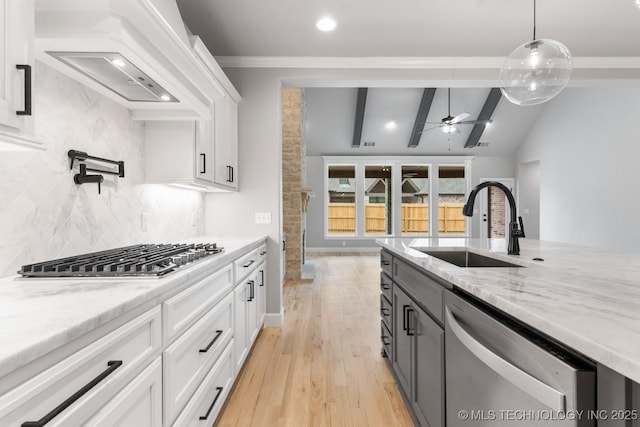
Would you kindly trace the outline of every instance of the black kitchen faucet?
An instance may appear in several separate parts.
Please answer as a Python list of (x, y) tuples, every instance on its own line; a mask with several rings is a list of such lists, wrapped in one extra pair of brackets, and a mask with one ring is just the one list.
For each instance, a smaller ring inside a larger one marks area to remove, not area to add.
[(506, 196), (510, 206), (510, 216), (508, 248), (508, 254), (515, 255), (519, 255), (520, 251), (518, 237), (525, 237), (522, 217), (518, 217), (519, 225), (518, 225), (516, 211), (516, 204), (512, 193), (506, 186), (499, 182), (493, 181), (488, 181), (479, 184), (471, 191), (467, 203), (464, 205), (462, 214), (470, 218), (473, 214), (473, 210), (475, 199), (479, 191), (487, 187), (496, 187), (502, 190)]

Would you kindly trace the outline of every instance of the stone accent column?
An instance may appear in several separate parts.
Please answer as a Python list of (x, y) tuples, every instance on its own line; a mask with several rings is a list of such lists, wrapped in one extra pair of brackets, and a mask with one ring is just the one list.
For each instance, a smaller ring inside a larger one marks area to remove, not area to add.
[(282, 178), (283, 186), (283, 225), (286, 238), (286, 268), (285, 281), (297, 281), (301, 279), (302, 261), (303, 205), (301, 195), (304, 177), (303, 172), (304, 159), (303, 154), (302, 123), (302, 88), (282, 88), (282, 160), (283, 174)]

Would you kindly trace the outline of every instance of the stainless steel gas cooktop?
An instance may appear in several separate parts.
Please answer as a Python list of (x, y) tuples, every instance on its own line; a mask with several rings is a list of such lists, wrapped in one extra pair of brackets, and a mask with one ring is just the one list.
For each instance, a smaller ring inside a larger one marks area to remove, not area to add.
[(224, 248), (218, 246), (214, 243), (202, 243), (200, 244), (141, 244), (47, 261), (24, 265), (18, 273), (25, 277), (94, 277), (163, 276), (196, 261), (222, 252)]

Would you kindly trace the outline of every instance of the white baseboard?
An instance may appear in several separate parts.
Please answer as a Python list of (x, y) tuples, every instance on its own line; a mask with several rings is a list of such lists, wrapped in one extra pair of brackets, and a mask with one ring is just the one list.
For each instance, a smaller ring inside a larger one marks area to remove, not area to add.
[(355, 252), (374, 253), (378, 253), (381, 248), (379, 247), (364, 247), (360, 248), (354, 247), (317, 247), (313, 248), (308, 246), (305, 250), (306, 253), (350, 253)]
[(266, 313), (264, 317), (264, 326), (267, 327), (281, 327), (283, 323), (284, 315), (284, 309), (283, 307), (280, 313)]

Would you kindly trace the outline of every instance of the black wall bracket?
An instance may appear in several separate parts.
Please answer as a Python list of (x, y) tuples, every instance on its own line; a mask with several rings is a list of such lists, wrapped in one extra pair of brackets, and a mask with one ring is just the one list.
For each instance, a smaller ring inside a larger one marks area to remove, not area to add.
[[(102, 174), (115, 175), (119, 177), (124, 177), (124, 161), (116, 161), (89, 155), (85, 152), (74, 150), (69, 150), (67, 154), (70, 159), (70, 170), (72, 170), (76, 159), (79, 163), (79, 173), (74, 175), (74, 182), (79, 185), (86, 183), (98, 183), (98, 193), (101, 194), (101, 183), (105, 180)], [(86, 160), (90, 160), (94, 162), (99, 162), (117, 165), (117, 170), (113, 170), (97, 169), (89, 167), (84, 163)], [(89, 174), (86, 172), (96, 172), (99, 174)]]

